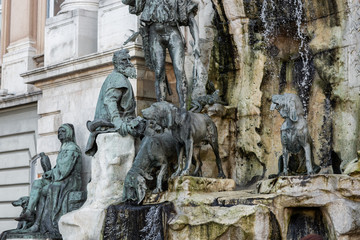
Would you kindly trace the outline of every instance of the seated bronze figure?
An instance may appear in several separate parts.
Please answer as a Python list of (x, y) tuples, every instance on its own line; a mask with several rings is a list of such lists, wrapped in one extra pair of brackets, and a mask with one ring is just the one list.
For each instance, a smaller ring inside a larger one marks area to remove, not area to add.
[[(62, 124), (58, 131), (58, 138), (62, 144), (56, 161), (56, 166), (50, 170), (51, 165), (48, 157), (44, 153), (40, 154), (41, 158), (41, 163), (44, 169), (50, 169), (44, 173), (43, 177), (34, 181), (31, 190), (29, 199), (23, 213), (15, 220), (27, 223), (22, 223), (22, 228), (15, 231), (8, 231), (10, 232), (32, 236), (33, 233), (37, 236), (43, 234), (47, 236), (59, 236), (58, 222), (61, 216), (81, 206), (75, 202), (83, 202), (81, 188), (82, 182), (81, 178), (82, 160), (81, 150), (75, 141), (75, 134), (73, 124)], [(79, 201), (75, 200), (80, 197)]]
[(131, 58), (127, 49), (123, 49), (115, 52), (113, 58), (114, 69), (105, 80), (100, 91), (95, 112), (94, 121), (87, 121), (87, 127), (90, 132), (87, 145), (84, 153), (90, 156), (94, 156), (97, 151), (96, 136), (102, 133), (117, 132), (123, 136), (130, 134), (133, 136), (141, 135), (143, 131), (143, 122), (140, 117), (136, 118), (135, 116), (136, 102), (131, 84), (128, 78), (136, 78), (136, 70), (134, 66), (130, 61)]

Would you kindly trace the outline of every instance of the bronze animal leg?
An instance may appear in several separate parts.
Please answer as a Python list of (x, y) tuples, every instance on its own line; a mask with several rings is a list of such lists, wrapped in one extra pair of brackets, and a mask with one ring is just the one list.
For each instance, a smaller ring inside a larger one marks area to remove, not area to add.
[(171, 178), (175, 178), (175, 177), (179, 176), (183, 167), (181, 166), (183, 165), (182, 162), (183, 157), (184, 147), (181, 147), (179, 151), (178, 158), (178, 166), (176, 172), (172, 174)]
[(211, 146), (213, 150), (216, 157), (216, 162), (218, 170), (218, 178), (226, 178), (226, 176), (223, 171), (221, 160), (219, 153), (219, 149), (217, 139), (214, 137), (210, 143)]
[(306, 143), (304, 147), (305, 153), (306, 166), (307, 170), (307, 174), (310, 175), (314, 174), (314, 173), (311, 160), (311, 148), (309, 143)]
[(200, 157), (200, 147), (197, 147), (195, 153), (195, 149), (194, 147), (194, 152), (193, 156), (196, 163), (196, 165), (195, 169), (193, 173), (193, 176), (197, 176), (201, 177), (202, 175), (201, 166), (202, 168), (202, 163)]
[(283, 156), (282, 154), (283, 162), (283, 170), (281, 175), (286, 176), (288, 175), (288, 160), (289, 158), (288, 151), (285, 146), (284, 148), (283, 146)]
[(193, 141), (192, 137), (186, 141), (185, 142), (185, 152), (186, 160), (184, 168), (182, 172), (181, 171), (181, 176), (186, 176), (190, 175), (190, 166), (193, 155)]
[(209, 141), (209, 142), (214, 152), (216, 158), (216, 162), (218, 170), (218, 177), (221, 178), (226, 178), (226, 176), (223, 171), (221, 160), (219, 153), (218, 138), (217, 129), (214, 123), (212, 121), (210, 125), (209, 123), (207, 127), (209, 135), (208, 137)]
[(167, 170), (167, 168), (168, 164), (164, 161), (167, 161), (164, 159), (162, 160), (163, 164), (161, 166), (159, 174), (157, 177), (157, 185), (156, 189), (152, 192), (155, 193), (159, 193), (163, 191), (162, 188), (162, 181), (164, 177)]

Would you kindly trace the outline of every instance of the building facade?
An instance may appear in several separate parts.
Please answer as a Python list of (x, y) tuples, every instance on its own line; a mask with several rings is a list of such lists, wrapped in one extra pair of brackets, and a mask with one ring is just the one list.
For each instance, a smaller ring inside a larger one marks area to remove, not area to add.
[[(49, 156), (54, 167), (60, 144), (57, 138), (57, 129), (63, 123), (72, 123), (75, 127), (77, 144), (85, 150), (88, 134), (85, 124), (87, 120), (92, 120), (99, 91), (103, 81), (113, 68), (112, 61), (113, 52), (120, 49), (123, 43), (139, 26), (138, 17), (129, 14), (128, 7), (117, 0), (2, 0), (1, 62), (2, 66), (0, 98), (0, 232), (7, 229), (15, 228), (17, 224), (13, 219), (19, 215), (22, 209), (11, 206), (11, 202), (29, 194), (32, 180), (41, 176), (42, 171), (37, 161), (31, 161), (38, 153), (43, 152)], [(136, 97), (138, 108), (142, 108), (155, 100), (153, 73), (146, 69), (141, 48), (141, 43), (137, 41), (127, 45), (138, 72), (138, 78), (131, 80)], [(83, 167), (84, 189), (90, 178), (90, 158), (83, 154)]]
[[(221, 0), (201, 0), (196, 18), (199, 28), (202, 62), (208, 72), (208, 78), (220, 92), (221, 98), (229, 104), (221, 110), (215, 109), (212, 116), (219, 129), (220, 154), (227, 177), (235, 179), (238, 186), (247, 186), (278, 172), (278, 160), (282, 152), (280, 136), (281, 117), (269, 111), (272, 95), (286, 93), (307, 94), (309, 131), (313, 141), (315, 162), (339, 173), (340, 162), (354, 160), (360, 148), (360, 53), (360, 3), (355, 0), (314, 0), (294, 1), (303, 12), (295, 19), (291, 14), (294, 6), (275, 1)], [(22, 209), (12, 207), (11, 202), (29, 194), (32, 180), (41, 176), (42, 170), (33, 158), (41, 152), (48, 154), (54, 166), (60, 145), (57, 136), (57, 128), (64, 123), (72, 123), (75, 127), (77, 144), (84, 151), (88, 136), (85, 122), (93, 118), (99, 90), (105, 78), (112, 70), (112, 55), (134, 31), (139, 29), (140, 24), (138, 16), (129, 14), (128, 6), (123, 5), (120, 0), (1, 0), (1, 50), (0, 54), (1, 70), (0, 93), (0, 231), (17, 227), (15, 219)], [(139, 111), (155, 100), (154, 73), (146, 68), (140, 38), (124, 46), (130, 51), (133, 63), (137, 69), (137, 79), (131, 79)], [(304, 34), (304, 43), (308, 48), (312, 83), (304, 87), (300, 84), (303, 77), (300, 68), (304, 63), (299, 46), (299, 31)], [(204, 165), (203, 170), (204, 176), (216, 176), (214, 157), (207, 154), (206, 147), (203, 152)], [(91, 159), (83, 154), (83, 188), (90, 179)], [(168, 100), (176, 102), (175, 80), (168, 58), (167, 75), (174, 94)], [(193, 67), (190, 47), (188, 47), (185, 62), (187, 77), (190, 81)], [(265, 6), (282, 10), (276, 18), (269, 13), (267, 20)], [(189, 43), (190, 30), (182, 29), (184, 37)], [(268, 41), (263, 33), (270, 33)], [(271, 25), (275, 19), (278, 25)]]

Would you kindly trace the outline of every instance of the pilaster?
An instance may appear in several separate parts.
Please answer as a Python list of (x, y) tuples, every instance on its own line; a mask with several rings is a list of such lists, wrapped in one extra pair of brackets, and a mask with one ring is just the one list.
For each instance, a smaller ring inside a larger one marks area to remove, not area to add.
[(77, 58), (86, 55), (97, 52), (97, 40), (98, 0), (66, 0), (61, 6), (61, 10), (57, 16), (47, 19), (45, 29), (45, 50), (44, 54), (45, 62), (45, 66), (52, 65), (63, 61)]
[(32, 86), (25, 84), (23, 78), (19, 76), (22, 73), (30, 70), (36, 66), (32, 58), (32, 57), (36, 55), (38, 42), (37, 35), (37, 21), (38, 17), (36, 13), (41, 2), (29, 0), (13, 0), (3, 2), (4, 11), (3, 26), (6, 25), (3, 30), (2, 43), (2, 73), (1, 88), (8, 92), (8, 94), (16, 95), (23, 94), (35, 91), (36, 89)]
[[(99, 8), (98, 33), (98, 51), (100, 52), (115, 48), (121, 47), (126, 40), (135, 32), (139, 30), (139, 17), (133, 14), (129, 14), (129, 7), (118, 0), (100, 0), (99, 4)], [(139, 43), (140, 37), (137, 39), (137, 43)], [(127, 44), (130, 45), (131, 43)]]

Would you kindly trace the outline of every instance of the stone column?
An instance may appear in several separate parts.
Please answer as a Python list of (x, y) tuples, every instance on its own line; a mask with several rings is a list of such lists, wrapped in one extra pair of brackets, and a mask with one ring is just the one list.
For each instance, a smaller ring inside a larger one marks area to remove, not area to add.
[[(2, 11), (3, 27), (1, 35), (2, 55), (2, 75), (1, 86), (3, 94), (9, 93), (14, 94), (23, 94), (35, 91), (38, 91), (32, 85), (25, 84), (23, 78), (19, 75), (22, 73), (35, 68), (35, 63), (32, 58), (41, 49), (36, 49), (38, 41), (37, 30), (37, 14), (38, 9), (41, 5), (42, 1), (20, 0), (13, 0), (11, 1), (2, 1)], [(39, 20), (42, 18), (39, 14)]]
[(82, 9), (90, 11), (96, 11), (98, 10), (99, 0), (65, 0), (61, 5), (61, 9), (60, 14), (63, 13), (71, 11), (77, 9)]
[(61, 10), (58, 15), (48, 19), (47, 20), (45, 28), (45, 50), (44, 54), (45, 60), (45, 66), (52, 65), (68, 60), (77, 58), (86, 55), (97, 52), (98, 13), (99, 0), (65, 0), (61, 5)]

